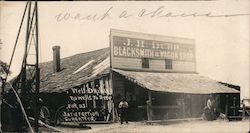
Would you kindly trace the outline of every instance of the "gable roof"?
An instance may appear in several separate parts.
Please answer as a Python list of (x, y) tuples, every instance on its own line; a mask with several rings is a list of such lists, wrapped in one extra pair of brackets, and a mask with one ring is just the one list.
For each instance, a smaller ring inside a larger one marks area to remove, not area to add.
[(61, 92), (71, 88), (72, 87), (80, 85), (89, 81), (93, 79), (109, 73), (110, 64), (109, 55), (110, 57), (110, 52), (109, 48), (105, 48), (103, 49), (97, 50), (85, 53), (77, 54), (69, 57), (63, 58), (61, 60), (61, 71), (57, 72), (53, 72), (53, 63), (52, 61), (46, 62), (40, 64), (40, 91), (43, 92)]

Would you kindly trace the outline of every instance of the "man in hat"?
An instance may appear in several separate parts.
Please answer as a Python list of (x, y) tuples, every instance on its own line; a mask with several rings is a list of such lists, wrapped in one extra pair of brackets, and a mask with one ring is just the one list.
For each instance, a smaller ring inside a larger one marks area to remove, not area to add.
[(120, 116), (121, 124), (123, 124), (123, 121), (127, 121), (125, 122), (128, 123), (127, 115), (129, 114), (127, 114), (128, 108), (128, 104), (125, 98), (123, 98), (119, 104), (119, 107), (118, 105), (120, 112)]

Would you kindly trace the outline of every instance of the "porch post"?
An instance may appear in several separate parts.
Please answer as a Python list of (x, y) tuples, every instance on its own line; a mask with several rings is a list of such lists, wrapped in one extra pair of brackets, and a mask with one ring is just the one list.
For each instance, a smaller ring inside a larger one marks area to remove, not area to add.
[(111, 95), (112, 95), (112, 114), (113, 118), (112, 116), (112, 121), (115, 122), (118, 120), (118, 116), (117, 111), (115, 107), (114, 96), (114, 89), (113, 76), (113, 72), (111, 68), (110, 71), (110, 75), (107, 80), (108, 80), (108, 83), (106, 82), (108, 86), (107, 87), (111, 89), (109, 90)]
[(243, 107), (242, 118), (244, 121), (245, 117), (246, 109), (245, 108), (245, 104), (243, 103), (244, 99), (243, 101), (242, 99)]
[(152, 120), (152, 99), (151, 92), (152, 91), (148, 90), (148, 96), (149, 100), (147, 100), (147, 116), (149, 121)]
[(181, 99), (182, 109), (182, 118), (185, 118), (186, 116), (185, 108), (185, 104), (184, 99)]
[(225, 113), (227, 119), (228, 117), (228, 106), (229, 108), (228, 103), (228, 95), (226, 95), (226, 100)]

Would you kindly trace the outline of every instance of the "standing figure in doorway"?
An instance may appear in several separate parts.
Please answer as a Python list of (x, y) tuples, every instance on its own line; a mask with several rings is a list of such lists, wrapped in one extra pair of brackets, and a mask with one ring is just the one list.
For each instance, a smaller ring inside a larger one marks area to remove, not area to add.
[(216, 118), (216, 114), (215, 101), (212, 95), (210, 95), (207, 101), (207, 104), (205, 108), (204, 109), (204, 115), (206, 120), (215, 120)]
[(119, 107), (118, 105), (120, 112), (120, 117), (121, 123), (122, 125), (125, 120), (127, 124), (128, 122), (128, 118), (127, 120), (128, 112), (128, 104), (125, 98), (123, 98), (119, 104)]

